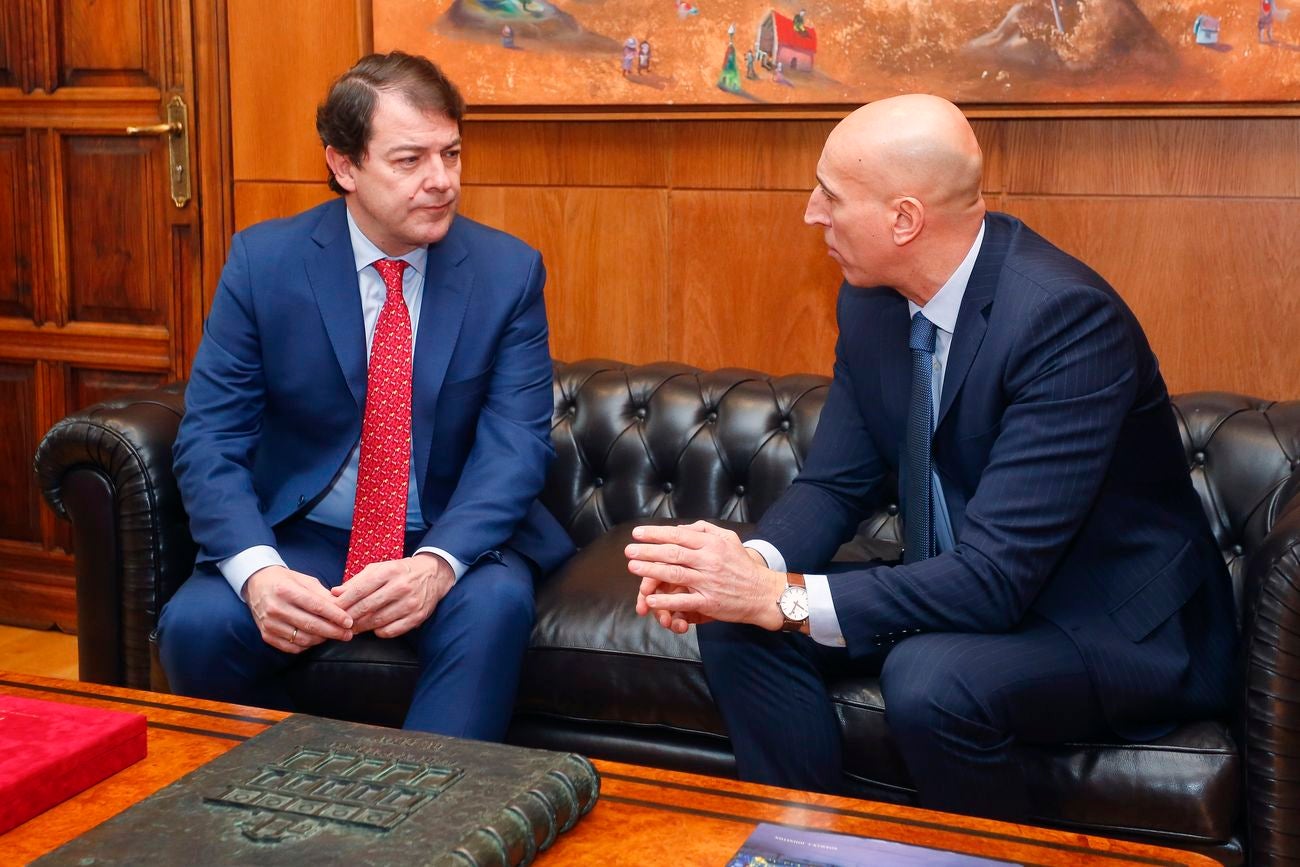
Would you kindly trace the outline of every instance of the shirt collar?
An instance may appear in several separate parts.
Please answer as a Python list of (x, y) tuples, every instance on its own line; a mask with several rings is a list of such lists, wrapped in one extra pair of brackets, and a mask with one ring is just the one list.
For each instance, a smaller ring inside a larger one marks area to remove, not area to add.
[(953, 273), (939, 290), (923, 308), (908, 300), (909, 317), (914, 316), (916, 312), (923, 309), (926, 318), (938, 328), (950, 334), (954, 332), (962, 301), (981, 246), (985, 231), (984, 222), (981, 226), (969, 251)]
[(359, 273), (377, 261), (386, 258), (395, 258), (405, 261), (419, 273), (423, 275), (426, 267), (428, 251), (427, 246), (421, 246), (399, 257), (390, 257), (377, 247), (358, 227), (350, 211), (347, 209), (347, 220), (356, 269)]

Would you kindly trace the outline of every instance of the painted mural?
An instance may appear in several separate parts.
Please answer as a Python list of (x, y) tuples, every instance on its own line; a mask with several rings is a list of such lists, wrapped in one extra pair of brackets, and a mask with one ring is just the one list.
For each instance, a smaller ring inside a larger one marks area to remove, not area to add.
[(372, 0), (376, 50), (402, 49), (430, 56), (447, 70), (473, 106), (714, 106), (772, 104), (856, 104), (899, 92), (929, 91), (963, 103), (1267, 102), (1300, 100), (1300, 15), (1274, 0), (829, 0), (814, 2), (726, 0)]

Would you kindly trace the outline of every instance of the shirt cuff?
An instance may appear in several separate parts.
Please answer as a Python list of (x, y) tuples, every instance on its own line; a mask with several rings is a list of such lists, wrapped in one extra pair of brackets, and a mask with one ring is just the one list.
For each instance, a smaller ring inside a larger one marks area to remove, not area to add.
[(764, 559), (771, 570), (779, 572), (787, 572), (785, 560), (779, 551), (770, 542), (756, 539), (742, 543), (744, 547), (757, 551)]
[(827, 578), (825, 575), (804, 574), (804, 578), (809, 600), (809, 628), (812, 639), (819, 644), (834, 647), (845, 647), (846, 643), (835, 610)]
[(455, 580), (458, 582), (469, 568), (468, 564), (464, 563), (443, 549), (431, 546), (428, 546), (417, 549), (416, 554), (427, 552), (432, 553), (437, 555), (447, 562), (453, 571)]
[(217, 568), (236, 594), (244, 602), (243, 589), (248, 579), (257, 571), (268, 566), (288, 566), (274, 547), (266, 545), (258, 545), (249, 548), (231, 557), (217, 562)]

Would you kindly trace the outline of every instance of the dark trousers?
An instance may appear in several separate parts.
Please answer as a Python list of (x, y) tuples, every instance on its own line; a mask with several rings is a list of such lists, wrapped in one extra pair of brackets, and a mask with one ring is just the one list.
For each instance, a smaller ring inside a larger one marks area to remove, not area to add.
[[(404, 728), (483, 740), (502, 740), (511, 717), (521, 666), (534, 618), (534, 565), (522, 556), (506, 548), (500, 562), (485, 559), (471, 568), (453, 587), (422, 626), (395, 640), (412, 642), (418, 651), (421, 673)], [(162, 663), (172, 688), (183, 695), (289, 710), (293, 704), (277, 676), (296, 661), (296, 656), (279, 651), (264, 642), (245, 602), (238, 597), (212, 564), (201, 565), (163, 609), (158, 628)], [(290, 568), (316, 578), (327, 588), (340, 584), (350, 533), (299, 519), (276, 528), (277, 550)], [(407, 554), (416, 548), (420, 536), (408, 533)]]
[(1100, 735), (1108, 731), (1104, 715), (1076, 647), (1058, 627), (1032, 614), (1017, 632), (1006, 634), (921, 634), (905, 639), (878, 657), (852, 662), (845, 649), (824, 647), (802, 635), (770, 632), (749, 626), (715, 623), (698, 627), (699, 644), (709, 686), (727, 724), (741, 779), (793, 788), (834, 793), (842, 790), (842, 745), (839, 726), (827, 688), (827, 679), (841, 673), (879, 671), (889, 730), (906, 763), (921, 807), (1014, 820), (1032, 814), (1020, 753), (1022, 744), (1045, 744)]

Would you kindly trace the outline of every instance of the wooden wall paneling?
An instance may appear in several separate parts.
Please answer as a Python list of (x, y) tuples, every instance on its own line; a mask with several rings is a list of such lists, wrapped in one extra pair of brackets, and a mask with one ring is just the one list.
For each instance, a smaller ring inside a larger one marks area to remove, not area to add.
[(229, 86), (230, 46), (228, 35), (226, 0), (204, 0), (192, 5), (193, 87), (197, 100), (190, 113), (197, 136), (196, 152), (193, 158), (197, 182), (195, 193), (201, 213), (202, 274), (198, 281), (197, 293), (186, 299), (184, 310), (185, 330), (180, 334), (183, 369), (187, 373), (202, 336), (202, 327), (228, 253), (228, 239), (234, 220), (234, 200)]
[[(59, 420), (65, 417), (71, 409), (65, 387), (69, 379), (68, 365), (61, 361), (38, 361), (35, 366), (37, 394), (35, 428), (35, 443)], [(45, 552), (70, 552), (72, 548), (72, 536), (70, 523), (57, 518), (52, 509), (39, 508), (41, 543)], [(28, 481), (35, 488), (35, 475), (29, 458), (28, 467)]]
[(464, 124), (464, 183), (523, 186), (532, 185), (647, 187), (664, 187), (668, 182), (670, 124), (649, 121), (576, 122), (524, 121), (469, 121)]
[(0, 134), (0, 243), (0, 316), (31, 319), (33, 315), (33, 241), (39, 234), (39, 213), (31, 210), (32, 195), (28, 162), (32, 156), (28, 146), (28, 137), (19, 132)]
[(35, 320), (38, 325), (52, 324), (62, 327), (68, 323), (69, 288), (66, 198), (64, 191), (65, 168), (61, 153), (61, 140), (54, 130), (48, 129), (31, 134), (37, 146), (39, 157), (33, 164), (38, 167), (43, 189), (40, 206), (45, 228), (43, 256), (44, 274), (43, 284), (36, 297)]
[(987, 192), (1000, 192), (1004, 187), (1004, 163), (1005, 151), (1004, 138), (1005, 122), (985, 120), (972, 120), (971, 125), (984, 156), (983, 189)]
[(836, 292), (843, 276), (826, 253), (821, 231), (801, 222), (808, 194), (802, 192), (674, 191), (671, 202), (670, 315), (670, 358), (707, 368), (727, 366), (751, 367), (774, 373), (811, 372), (830, 374), (833, 362)]
[(89, 406), (100, 401), (159, 386), (167, 380), (167, 374), (160, 372), (133, 372), (72, 366), (65, 378), (67, 384), (65, 408), (59, 417)]
[[(38, 391), (35, 363), (0, 362), (0, 429), (6, 432), (0, 439), (0, 478), (28, 481), (32, 477), (31, 464), (36, 445)], [(38, 495), (34, 484), (18, 484), (0, 499), (0, 540), (31, 542), (41, 542)]]
[(64, 556), (55, 558), (27, 550), (7, 550), (0, 542), (0, 587), (4, 588), (0, 596), (0, 622), (39, 629), (59, 628), (66, 632), (76, 632), (75, 582), (71, 558)]
[(23, 53), (19, 46), (26, 41), (21, 38), (23, 24), (22, 11), (18, 3), (9, 2), (0, 5), (0, 87), (22, 87), (24, 77), (19, 67)]
[(229, 37), (234, 53), (230, 65), (231, 123), (234, 180), (325, 181), (326, 169), (314, 122), (316, 106), (322, 101), (331, 82), (353, 64), (362, 51), (355, 0), (319, 0), (309, 3), (269, 3), (264, 0), (227, 0)]
[(1018, 194), (1300, 197), (1300, 118), (1131, 118), (1115, 119), (1014, 120), (1005, 122), (1006, 191)]
[(53, 23), (58, 35), (49, 43), (56, 47), (59, 84), (66, 86), (120, 86), (161, 87), (160, 42), (162, 33), (161, 6), (152, 0), (118, 0), (108, 3), (91, 0), (52, 0)]
[(673, 121), (671, 128), (671, 185), (678, 189), (728, 189), (810, 191), (815, 185), (816, 164), (826, 137), (838, 122), (818, 120), (711, 120), (707, 121)]
[[(826, 139), (839, 121), (833, 120), (773, 120), (769, 121), (709, 120), (666, 122), (670, 137), (666, 151), (671, 161), (670, 186), (684, 189), (731, 189), (809, 191), (815, 186), (816, 165)], [(971, 123), (985, 155), (985, 189), (996, 190), (1002, 189), (1002, 121), (975, 120)]]
[(234, 229), (238, 231), (263, 220), (290, 216), (328, 200), (337, 197), (324, 182), (309, 183), (303, 182), (260, 182), (242, 181), (234, 183)]
[(1300, 398), (1300, 342), (1295, 337), (1295, 324), (1300, 321), (1300, 262), (1295, 255), (1295, 236), (1300, 223), (1300, 201), (1231, 199), (1028, 197), (1008, 196), (1005, 207), (1056, 244), (1091, 265), (1119, 291), (1137, 316), (1160, 360), (1170, 391), (1227, 390), (1278, 399)]
[[(129, 138), (122, 136), (64, 135), (62, 148), (66, 254), (65, 265), (68, 278), (70, 320), (167, 325), (171, 286), (159, 284), (164, 275), (170, 274), (170, 260), (162, 243), (158, 203), (168, 195), (161, 182), (165, 175), (166, 143), (162, 137)], [(105, 201), (113, 203), (111, 208), (102, 207)]]
[(648, 362), (668, 358), (669, 319), (666, 286), (668, 247), (668, 196), (665, 190), (633, 189), (468, 186), (463, 190), (463, 214), (516, 235), (542, 252), (547, 271), (546, 294), (553, 356), (567, 360), (599, 356), (634, 362)]

